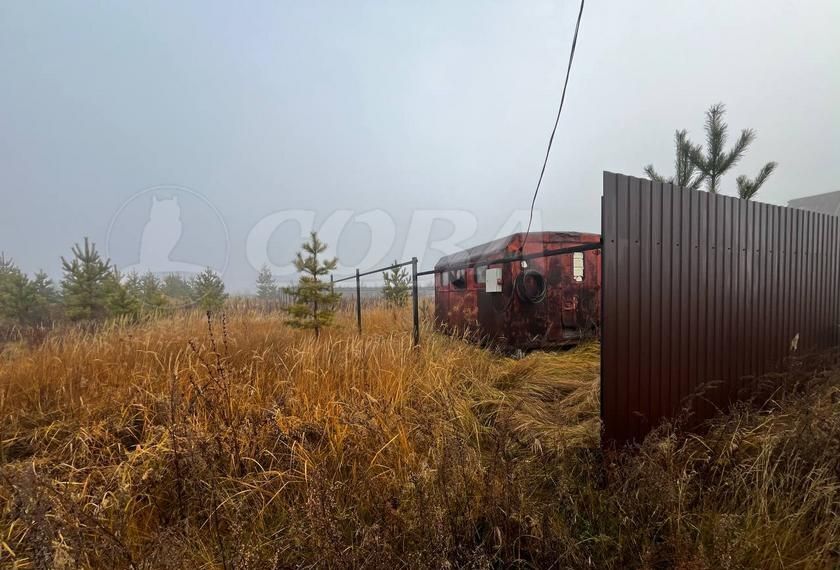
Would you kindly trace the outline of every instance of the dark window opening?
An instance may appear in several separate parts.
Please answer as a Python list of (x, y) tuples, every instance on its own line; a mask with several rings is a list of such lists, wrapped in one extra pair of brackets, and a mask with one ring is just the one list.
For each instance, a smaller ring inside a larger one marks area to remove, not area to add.
[(449, 280), (451, 284), (454, 288), (461, 289), (466, 288), (466, 274), (464, 269), (459, 269), (455, 270), (451, 270), (449, 273)]

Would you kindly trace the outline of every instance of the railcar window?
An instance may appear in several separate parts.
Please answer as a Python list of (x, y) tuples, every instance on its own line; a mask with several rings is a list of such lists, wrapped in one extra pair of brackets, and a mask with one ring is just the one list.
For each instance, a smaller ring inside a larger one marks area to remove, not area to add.
[(448, 271), (444, 271), (439, 274), (440, 278), (441, 286), (444, 287), (448, 287), (449, 285), (449, 273)]
[(457, 270), (451, 270), (449, 273), (449, 280), (453, 287), (460, 289), (466, 288), (466, 277), (464, 269), (459, 269)]
[(573, 254), (573, 277), (574, 281), (578, 282), (582, 282), (584, 279), (584, 256), (583, 252), (577, 252)]
[(480, 285), (486, 283), (486, 272), (487, 266), (480, 265), (475, 267), (475, 277), (476, 283)]

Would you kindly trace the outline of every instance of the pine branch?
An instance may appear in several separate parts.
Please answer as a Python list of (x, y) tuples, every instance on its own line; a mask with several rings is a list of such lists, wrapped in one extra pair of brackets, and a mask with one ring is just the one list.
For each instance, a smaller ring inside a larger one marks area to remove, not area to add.
[(757, 189), (761, 187), (764, 183), (775, 170), (779, 163), (772, 161), (766, 164), (761, 170), (756, 178), (753, 183)]
[(718, 103), (711, 106), (706, 113), (706, 119), (705, 123), (707, 151), (707, 162), (709, 166), (717, 165), (723, 154), (722, 148), (726, 144), (728, 127), (723, 121), (723, 116), (725, 113), (725, 105), (722, 103)]
[(751, 200), (773, 172), (777, 166), (777, 162), (769, 162), (762, 168), (756, 178), (751, 180), (747, 176), (743, 175), (738, 176), (736, 180), (739, 197), (746, 200)]
[(658, 182), (665, 182), (664, 178), (656, 172), (652, 164), (650, 164), (646, 166), (645, 165), (644, 170), (645, 174), (653, 181)]
[(728, 170), (738, 162), (743, 156), (749, 146), (754, 140), (756, 135), (754, 129), (744, 129), (734, 147), (733, 147), (722, 161), (719, 168), (721, 174)]

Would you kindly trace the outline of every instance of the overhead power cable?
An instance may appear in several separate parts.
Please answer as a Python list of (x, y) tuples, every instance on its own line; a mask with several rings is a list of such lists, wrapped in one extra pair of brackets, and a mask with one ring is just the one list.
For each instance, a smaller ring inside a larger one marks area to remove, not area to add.
[(571, 47), (566, 74), (559, 106), (551, 134), (548, 143), (544, 159), (530, 208), (529, 220), (525, 236), (519, 249), (520, 254), (522, 253), (530, 232), (533, 218), (535, 204), (541, 185), (559, 122), (564, 103), (572, 65), (575, 53), (578, 36), (585, 0), (581, 0), (580, 6)]

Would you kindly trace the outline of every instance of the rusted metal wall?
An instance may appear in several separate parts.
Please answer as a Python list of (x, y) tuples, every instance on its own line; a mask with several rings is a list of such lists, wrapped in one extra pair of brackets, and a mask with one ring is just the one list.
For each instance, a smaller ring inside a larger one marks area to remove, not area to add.
[(686, 405), (692, 424), (707, 418), (749, 392), (752, 378), (779, 369), (789, 355), (836, 345), (840, 339), (840, 217), (746, 201), (605, 172), (603, 204), (603, 267), (601, 404), (605, 443), (639, 440), (662, 419), (676, 417)]
[[(545, 278), (547, 292), (544, 300), (533, 305), (519, 299), (514, 290), (514, 283), (522, 270), (519, 262), (489, 263), (495, 260), (516, 258), (523, 234), (514, 234), (505, 240), (498, 250), (491, 249), (482, 255), (468, 255), (470, 267), (464, 271), (465, 282), (459, 287), (442, 282), (450, 258), (444, 258), (436, 265), (435, 286), (435, 313), (437, 326), (442, 330), (461, 335), (466, 333), (477, 340), (504, 350), (550, 349), (578, 343), (583, 338), (591, 338), (596, 335), (599, 312), (601, 263), (599, 250), (582, 251), (584, 269), (582, 282), (573, 279), (573, 254), (550, 255), (529, 260), (529, 267), (540, 272)], [(571, 232), (532, 232), (523, 253), (538, 255), (564, 248), (599, 243), (600, 235)], [(502, 268), (502, 292), (485, 293), (485, 284), (476, 281), (475, 265)], [(473, 248), (479, 250), (493, 243)]]

